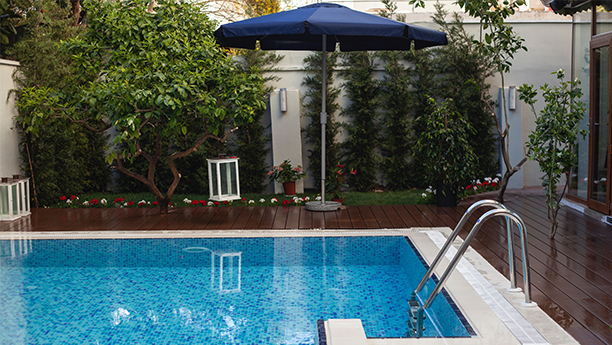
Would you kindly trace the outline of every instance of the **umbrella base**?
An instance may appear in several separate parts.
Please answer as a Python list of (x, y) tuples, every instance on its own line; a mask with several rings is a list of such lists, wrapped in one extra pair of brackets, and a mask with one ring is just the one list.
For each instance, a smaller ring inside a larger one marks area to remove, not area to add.
[(306, 210), (324, 212), (335, 211), (341, 208), (341, 204), (338, 202), (330, 201), (326, 201), (324, 205), (321, 201), (312, 201), (305, 204)]

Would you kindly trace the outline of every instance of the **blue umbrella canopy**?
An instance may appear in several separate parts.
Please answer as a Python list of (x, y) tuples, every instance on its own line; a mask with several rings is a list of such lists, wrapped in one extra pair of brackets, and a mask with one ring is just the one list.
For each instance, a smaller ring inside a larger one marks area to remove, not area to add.
[[(219, 44), (226, 47), (255, 49), (258, 41), (262, 50), (299, 50), (322, 51), (323, 56), (329, 51), (334, 51), (338, 43), (341, 51), (410, 50), (413, 44), (416, 49), (447, 44), (446, 34), (441, 32), (353, 10), (340, 5), (328, 3), (319, 3), (292, 10), (272, 14), (223, 25), (215, 31), (215, 36)], [(327, 116), (325, 105), (326, 59), (322, 59), (323, 64), (322, 69), (321, 142), (321, 202), (310, 202), (306, 204), (306, 209), (317, 211), (330, 211), (340, 208), (340, 203), (325, 203), (325, 139)]]
[(272, 14), (223, 25), (215, 31), (215, 36), (221, 45), (227, 47), (254, 49), (258, 40), (262, 50), (301, 50), (322, 51), (321, 35), (327, 35), (326, 51), (333, 51), (337, 42), (341, 51), (405, 50), (410, 50), (412, 42), (416, 49), (447, 44), (446, 34), (438, 31), (409, 24), (353, 10), (341, 5), (326, 3), (318, 3), (296, 9)]

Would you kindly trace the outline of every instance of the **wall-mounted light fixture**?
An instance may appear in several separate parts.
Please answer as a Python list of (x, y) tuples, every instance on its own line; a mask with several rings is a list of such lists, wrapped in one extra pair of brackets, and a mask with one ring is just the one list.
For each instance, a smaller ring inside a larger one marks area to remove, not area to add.
[(516, 87), (514, 86), (509, 86), (508, 103), (508, 108), (511, 110), (515, 110), (516, 108)]
[(287, 104), (287, 89), (285, 88), (280, 88), (279, 95), (280, 107), (280, 111), (283, 112), (287, 112), (288, 109)]

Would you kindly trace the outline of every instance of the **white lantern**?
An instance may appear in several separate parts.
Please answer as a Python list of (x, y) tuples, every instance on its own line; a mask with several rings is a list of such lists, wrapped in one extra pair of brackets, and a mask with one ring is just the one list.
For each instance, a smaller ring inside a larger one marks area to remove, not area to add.
[(210, 200), (223, 201), (228, 200), (239, 200), (240, 198), (239, 174), (238, 167), (238, 159), (236, 156), (231, 158), (224, 158), (208, 159), (209, 187)]
[(18, 175), (14, 175), (13, 178), (3, 177), (0, 181), (0, 221), (11, 221), (30, 214), (29, 193), (29, 178), (22, 178)]

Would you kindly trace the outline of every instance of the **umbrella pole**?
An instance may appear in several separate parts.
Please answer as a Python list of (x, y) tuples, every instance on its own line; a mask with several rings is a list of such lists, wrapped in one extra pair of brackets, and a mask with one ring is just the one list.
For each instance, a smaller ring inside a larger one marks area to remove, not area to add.
[(320, 115), (321, 125), (321, 196), (322, 198), (321, 203), (324, 205), (326, 202), (326, 189), (325, 185), (326, 169), (326, 125), (327, 121), (326, 104), (326, 34), (322, 34), (322, 110)]

